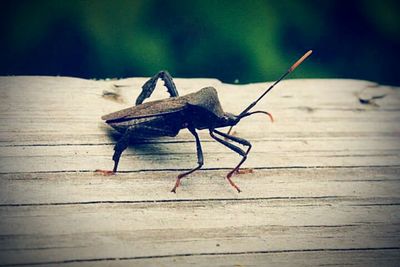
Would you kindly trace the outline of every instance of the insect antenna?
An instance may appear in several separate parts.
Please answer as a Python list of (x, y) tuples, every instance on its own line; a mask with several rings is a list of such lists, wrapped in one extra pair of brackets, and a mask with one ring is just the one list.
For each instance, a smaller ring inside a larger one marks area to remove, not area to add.
[[(264, 111), (260, 112), (261, 111), (253, 112), (249, 112), (272, 88), (282, 80), (290, 73), (294, 71), (302, 62), (312, 54), (312, 50), (309, 50), (290, 67), (285, 73), (268, 88), (258, 99), (253, 102), (246, 108), (237, 116), (238, 120), (236, 121), (238, 122), (244, 117), (246, 117), (256, 113), (266, 113), (271, 119), (272, 122), (273, 120), (272, 116), (268, 113)], [(231, 126), (226, 134), (230, 134), (231, 131), (234, 126)]]
[(273, 117), (269, 112), (263, 111), (252, 111), (254, 112), (249, 112), (243, 115), (241, 118), (247, 117), (251, 115), (259, 113), (264, 114), (268, 116), (270, 118), (271, 122), (274, 122), (274, 118)]
[(240, 113), (238, 117), (240, 118), (242, 117), (252, 109), (268, 92), (277, 84), (282, 80), (290, 73), (294, 71), (305, 59), (311, 55), (312, 51), (313, 50), (310, 50), (307, 52), (290, 67), (285, 73), (268, 88), (258, 99), (253, 102), (245, 109)]

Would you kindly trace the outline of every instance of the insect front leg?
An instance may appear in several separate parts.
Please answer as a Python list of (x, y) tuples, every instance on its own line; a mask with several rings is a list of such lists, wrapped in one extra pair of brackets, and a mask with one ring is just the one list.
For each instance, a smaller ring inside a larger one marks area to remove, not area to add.
[[(252, 145), (246, 140), (242, 138), (237, 137), (226, 134), (214, 129), (212, 131), (210, 128), (210, 136), (216, 140), (217, 141), (226, 146), (243, 157), (242, 159), (234, 169), (227, 174), (227, 179), (232, 186), (239, 192), (241, 192), (240, 188), (231, 180), (231, 176), (236, 172), (238, 171), (240, 167), (245, 161), (249, 152), (251, 149)], [(240, 144), (248, 147), (249, 148), (245, 151), (244, 151), (240, 148), (216, 136), (215, 135), (214, 133), (218, 134), (221, 136), (231, 140)]]
[(197, 133), (194, 128), (188, 127), (189, 130), (193, 135), (195, 137), (197, 152), (198, 166), (186, 172), (179, 174), (176, 181), (175, 185), (171, 191), (171, 192), (176, 193), (176, 188), (179, 187), (180, 183), (180, 179), (181, 179), (187, 175), (188, 175), (199, 169), (203, 166), (204, 162), (203, 154), (201, 146), (200, 140)]
[(245, 153), (245, 154), (242, 159), (239, 163), (232, 171), (228, 173), (228, 176), (231, 177), (234, 173), (238, 172), (238, 171), (240, 167), (244, 162), (247, 158), (247, 156), (250, 151), (252, 147), (251, 143), (245, 139), (230, 135), (224, 133), (217, 130), (214, 130), (215, 133), (219, 134), (224, 137), (240, 144), (244, 146), (247, 146), (248, 148)]
[(147, 81), (142, 87), (142, 91), (136, 100), (136, 105), (142, 104), (145, 99), (151, 96), (156, 86), (157, 82), (159, 78), (163, 80), (164, 84), (168, 91), (171, 97), (175, 97), (179, 96), (171, 75), (166, 71), (161, 71)]

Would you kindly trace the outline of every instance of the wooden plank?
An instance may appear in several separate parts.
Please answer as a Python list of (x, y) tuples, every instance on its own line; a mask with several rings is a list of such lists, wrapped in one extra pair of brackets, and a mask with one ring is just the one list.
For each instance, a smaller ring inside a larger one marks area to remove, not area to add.
[[(338, 198), (290, 199), (254, 199), (239, 201), (212, 200), (196, 201), (186, 201), (143, 203), (96, 203), (88, 205), (47, 205), (33, 206), (1, 207), (2, 220), (0, 224), (5, 235), (29, 235), (33, 234), (44, 235), (55, 235), (60, 233), (67, 234), (82, 233), (95, 230), (99, 232), (116, 230), (116, 228), (121, 231), (166, 229), (177, 230), (238, 227), (287, 226), (327, 226), (370, 223), (371, 224), (399, 224), (398, 198), (381, 200), (381, 203), (375, 203), (371, 200)], [(244, 208), (250, 204), (254, 207), (251, 211)], [(28, 219), (21, 221), (20, 216)], [(303, 216), (305, 211), (308, 216)], [(185, 225), (185, 221), (191, 222)], [(399, 238), (397, 235), (392, 238)]]
[[(5, 262), (28, 263), (47, 261), (61, 262), (72, 258), (79, 249), (79, 259), (133, 257), (148, 257), (158, 255), (170, 255), (191, 253), (195, 254), (217, 252), (221, 253), (247, 251), (273, 251), (319, 249), (339, 249), (398, 248), (400, 237), (396, 234), (400, 229), (400, 218), (397, 205), (364, 205), (364, 201), (351, 201), (338, 199), (334, 201), (316, 200), (312, 202), (300, 200), (278, 200), (238, 202), (196, 202), (141, 204), (107, 204), (52, 206), (22, 207), (15, 208), (4, 207), (0, 209), (3, 218), (0, 225), (5, 237), (1, 242), (2, 249), (0, 256)], [(249, 203), (253, 210), (245, 210)]]
[[(399, 131), (399, 118), (387, 118), (384, 120), (380, 118), (374, 118), (372, 114), (365, 114), (363, 118), (355, 118), (351, 120), (343, 118), (338, 118), (333, 121), (323, 118), (319, 121), (307, 119), (293, 112), (291, 117), (296, 119), (287, 120), (275, 113), (274, 116), (279, 120), (272, 124), (267, 121), (263, 116), (261, 121), (253, 121), (253, 118), (246, 120), (235, 128), (239, 135), (248, 138), (282, 138), (299, 137), (303, 138), (318, 137), (340, 137), (379, 136), (396, 135)], [(56, 144), (65, 138), (68, 138), (67, 142), (74, 142), (79, 144), (83, 142), (95, 144), (99, 142), (112, 141), (112, 130), (103, 125), (97, 120), (95, 124), (88, 122), (90, 121), (68, 123), (55, 121), (51, 122), (47, 120), (40, 123), (30, 123), (31, 128), (26, 128), (27, 122), (22, 122), (18, 123), (13, 120), (5, 121), (3, 125), (0, 125), (2, 129), (2, 146), (7, 145), (7, 143), (20, 144), (27, 141), (32, 141), (26, 144)], [(177, 139), (192, 139), (186, 131), (182, 131)], [(208, 136), (207, 131), (201, 131), (203, 138)], [(40, 140), (46, 137), (50, 143), (45, 143)], [(78, 140), (72, 141), (71, 135), (76, 135)], [(248, 128), (253, 128), (254, 132), (248, 133)], [(312, 125), (312, 128), (305, 128), (304, 125)], [(93, 136), (93, 140), (89, 140), (88, 136)], [(376, 125), (377, 129), (371, 128), (372, 125)], [(111, 135), (105, 139), (104, 135)], [(33, 142), (37, 136), (38, 141)], [(101, 132), (103, 137), (99, 136)]]
[(297, 265), (295, 266), (361, 266), (359, 267), (374, 266), (397, 267), (400, 258), (398, 249), (372, 249), (367, 250), (309, 251), (264, 251), (259, 253), (210, 255), (178, 255), (174, 257), (126, 258), (104, 259), (94, 259), (91, 261), (86, 261), (63, 262), (62, 266), (123, 266), (132, 265), (140, 267), (143, 266), (210, 266), (210, 262), (215, 266), (266, 266), (264, 265), (280, 267)]
[[(236, 134), (252, 141), (253, 149), (245, 166), (255, 168), (254, 172), (234, 177), (244, 192), (237, 194), (223, 179), (228, 171), (240, 158), (210, 139), (206, 131), (200, 132), (206, 159), (205, 171), (197, 172), (184, 180), (176, 195), (169, 192), (178, 172), (193, 167), (196, 161), (193, 137), (184, 130), (177, 137), (142, 142), (128, 149), (121, 160), (121, 173), (115, 176), (97, 175), (93, 170), (111, 168), (113, 145), (119, 136), (99, 119), (102, 115), (131, 105), (146, 78), (100, 81), (60, 77), (1, 77), (0, 82), (0, 218), (0, 265), (48, 265), (167, 266), (208, 265), (212, 260), (215, 266), (238, 265), (264, 266), (266, 262), (273, 266), (345, 265), (374, 266), (396, 266), (400, 253), (399, 177), (400, 167), (400, 94), (398, 88), (383, 86), (367, 81), (345, 80), (286, 80), (256, 107), (272, 112), (277, 120), (272, 124), (261, 115), (248, 118), (235, 128)], [(228, 85), (213, 79), (175, 79), (181, 95), (209, 85), (216, 87), (224, 110), (236, 113), (261, 94), (268, 84)], [(386, 94), (375, 105), (362, 105), (357, 98)], [(103, 91), (116, 92), (122, 97), (117, 101), (103, 97)], [(153, 99), (167, 97), (165, 90), (158, 86)]]
[(182, 186), (176, 195), (169, 192), (174, 183), (177, 172), (152, 172), (122, 173), (115, 176), (103, 176), (90, 173), (50, 173), (12, 174), (2, 175), (0, 182), (0, 206), (25, 205), (48, 205), (91, 204), (105, 202), (127, 203), (131, 202), (194, 201), (215, 199), (235, 201), (254, 199), (280, 199), (303, 198), (313, 202), (313, 198), (332, 199), (339, 197), (353, 199), (374, 199), (378, 202), (387, 198), (398, 198), (400, 190), (400, 167), (371, 167), (357, 168), (316, 168), (298, 169), (294, 168), (286, 169), (255, 170), (254, 173), (237, 176), (235, 180), (241, 187), (243, 191), (240, 195), (233, 191), (224, 178), (227, 172), (226, 170), (214, 171), (202, 171), (182, 180)]
[[(85, 103), (89, 106), (96, 106), (98, 102), (106, 101), (112, 106), (128, 105), (133, 102), (147, 78), (136, 78), (117, 80), (103, 81), (87, 80), (75, 78), (61, 77), (17, 76), (19, 77), (0, 77), (3, 95), (7, 99), (16, 104), (22, 103), (30, 105), (20, 105), (28, 108), (34, 105), (36, 111), (49, 110), (52, 104), (69, 102), (64, 108), (73, 111), (70, 107), (78, 107), (82, 110), (86, 109), (79, 103)], [(376, 94), (387, 93), (386, 97), (377, 102), (383, 106), (392, 105), (398, 108), (399, 96), (393, 91), (395, 87), (384, 86), (368, 81), (336, 79), (305, 79), (301, 80), (291, 79), (281, 82), (278, 88), (274, 89), (268, 97), (268, 103), (282, 105), (282, 98), (293, 104), (300, 104), (304, 107), (310, 104), (323, 104), (331, 107), (335, 104), (342, 104), (347, 103), (346, 108), (359, 105), (357, 98), (348, 96), (361, 93), (365, 97)], [(217, 87), (222, 101), (229, 104), (236, 104), (230, 108), (241, 110), (237, 99), (244, 101), (254, 99), (272, 83), (264, 83), (241, 85), (224, 84), (214, 79), (182, 79), (176, 78), (174, 80), (181, 94), (196, 91), (203, 87), (210, 86)], [(122, 97), (124, 102), (120, 103), (107, 100), (101, 97), (102, 90), (117, 91)], [(154, 93), (155, 97), (167, 96), (165, 90), (157, 90), (163, 86), (159, 84)], [(9, 105), (2, 110), (12, 109), (15, 105)], [(115, 84), (124, 87), (115, 88)], [(32, 96), (39, 97), (32, 100)], [(102, 108), (110, 109), (108, 107), (97, 107)], [(91, 101), (87, 102), (89, 96)], [(68, 99), (63, 97), (71, 97)]]
[[(317, 167), (354, 166), (393, 166), (399, 164), (399, 150), (378, 150), (330, 151), (299, 151), (295, 153), (287, 151), (272, 151), (267, 153), (254, 151), (243, 166), (249, 168)], [(50, 150), (49, 154), (26, 156), (6, 156), (17, 150), (25, 150), (16, 148), (6, 151), (0, 162), (0, 169), (2, 173), (25, 172), (88, 171), (93, 171), (97, 169), (111, 169), (113, 165), (111, 158), (113, 151), (110, 145), (107, 150), (89, 146), (75, 151), (70, 147), (64, 147), (64, 151), (60, 153), (60, 147), (39, 147), (41, 153)], [(167, 170), (186, 170), (194, 167), (196, 163), (195, 145), (184, 144), (192, 151), (168, 153), (168, 149), (163, 150), (163, 146), (152, 147), (144, 146), (144, 152), (137, 154), (128, 150), (122, 157), (119, 170), (124, 171)], [(204, 169), (223, 169), (232, 168), (240, 161), (240, 157), (223, 147), (217, 148), (226, 150), (216, 152), (208, 149), (209, 145), (204, 145), (204, 154), (205, 160)], [(34, 147), (25, 148), (27, 155)], [(149, 148), (154, 151), (148, 153)], [(62, 154), (52, 155), (57, 152)], [(174, 144), (174, 148), (180, 147)], [(67, 155), (72, 152), (76, 154)], [(142, 147), (134, 147), (137, 149)]]
[[(58, 143), (67, 136), (71, 140), (77, 138), (77, 143), (99, 140), (104, 143), (108, 128), (99, 119), (103, 114), (129, 106), (137, 95), (144, 78), (129, 79), (118, 81), (92, 81), (61, 77), (57, 78), (45, 77), (22, 77), (14, 78), (6, 77), (0, 79), (3, 97), (0, 101), (2, 108), (0, 118), (0, 142), (18, 144), (26, 139), (32, 143), (38, 142), (42, 144)], [(307, 137), (317, 135), (331, 136), (342, 135), (349, 131), (350, 136), (362, 134), (380, 133), (386, 135), (399, 132), (399, 109), (400, 99), (394, 88), (378, 86), (370, 82), (347, 80), (287, 80), (280, 85), (279, 90), (273, 91), (266, 101), (261, 102), (259, 108), (271, 111), (278, 120), (273, 126), (266, 124), (263, 116), (256, 116), (238, 126), (238, 131), (247, 133), (246, 128), (251, 127), (258, 130), (258, 137), (267, 135), (278, 137), (296, 136)], [(239, 86), (223, 84), (215, 80), (205, 79), (177, 79), (176, 82), (182, 94), (192, 92), (207, 85), (217, 86), (223, 106), (230, 111), (239, 112), (249, 99), (254, 99), (265, 89), (266, 83)], [(388, 94), (385, 98), (379, 100), (380, 107), (361, 105), (355, 94), (369, 90), (373, 94)], [(101, 97), (103, 90), (118, 90), (124, 100), (122, 104)], [(154, 99), (166, 96), (164, 90), (157, 88)], [(126, 85), (130, 86), (115, 88), (113, 84)], [(303, 127), (311, 122), (313, 127)], [(381, 126), (371, 128), (371, 124)], [(84, 135), (84, 139), (80, 140), (80, 135)], [(303, 90), (293, 90), (299, 87)], [(181, 137), (187, 139), (189, 135)]]

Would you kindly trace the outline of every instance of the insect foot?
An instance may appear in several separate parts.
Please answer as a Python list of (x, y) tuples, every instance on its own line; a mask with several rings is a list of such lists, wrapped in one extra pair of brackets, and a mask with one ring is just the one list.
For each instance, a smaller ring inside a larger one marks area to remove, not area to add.
[(114, 174), (116, 174), (114, 171), (110, 170), (102, 170), (98, 169), (93, 172), (106, 176), (116, 175)]
[(254, 170), (250, 168), (243, 168), (245, 169), (240, 169), (236, 170), (236, 174), (249, 174), (254, 172)]
[(180, 183), (180, 179), (184, 176), (180, 177), (182, 175), (179, 175), (176, 181), (175, 185), (171, 191), (172, 192), (176, 194), (176, 189), (179, 187)]
[(236, 172), (236, 170), (232, 170), (234, 171), (229, 172), (226, 178), (227, 178), (227, 179), (231, 186), (233, 186), (238, 192), (238, 193), (242, 192), (240, 188), (231, 180), (231, 176)]

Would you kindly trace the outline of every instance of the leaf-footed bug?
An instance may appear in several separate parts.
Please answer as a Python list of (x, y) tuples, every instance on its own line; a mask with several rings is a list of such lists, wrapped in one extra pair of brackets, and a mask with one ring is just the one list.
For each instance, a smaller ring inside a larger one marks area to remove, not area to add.
[[(115, 145), (113, 158), (114, 164), (113, 171), (100, 171), (110, 175), (117, 172), (118, 164), (122, 153), (128, 146), (130, 139), (142, 139), (169, 136), (173, 137), (177, 135), (181, 129), (187, 128), (191, 132), (195, 139), (197, 151), (197, 166), (190, 170), (182, 173), (178, 175), (176, 182), (171, 192), (175, 192), (180, 183), (180, 179), (201, 168), (204, 162), (202, 149), (200, 140), (196, 130), (208, 129), (211, 137), (220, 143), (242, 156), (241, 160), (227, 175), (228, 182), (239, 192), (241, 192), (240, 188), (231, 180), (232, 175), (236, 173), (245, 161), (249, 153), (252, 146), (250, 142), (242, 138), (237, 137), (230, 134), (232, 127), (238, 124), (240, 120), (253, 114), (262, 113), (267, 115), (272, 119), (271, 114), (265, 111), (250, 111), (270, 90), (303, 62), (311, 53), (312, 53), (311, 49), (299, 59), (277, 80), (257, 99), (248, 106), (238, 115), (231, 114), (223, 111), (219, 101), (216, 89), (212, 87), (207, 87), (202, 89), (197, 92), (189, 94), (180, 97), (170, 74), (166, 71), (161, 71), (153, 77), (148, 80), (142, 87), (142, 91), (136, 100), (136, 105), (132, 107), (108, 114), (102, 117), (104, 121), (123, 135)], [(162, 78), (171, 98), (143, 103), (146, 98), (150, 97), (156, 86), (157, 80)], [(228, 133), (220, 132), (217, 128), (225, 127), (230, 126)], [(246, 147), (246, 151), (232, 143), (237, 143)]]

